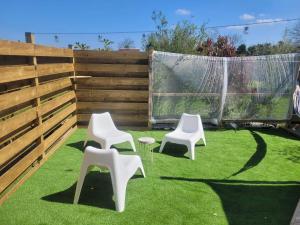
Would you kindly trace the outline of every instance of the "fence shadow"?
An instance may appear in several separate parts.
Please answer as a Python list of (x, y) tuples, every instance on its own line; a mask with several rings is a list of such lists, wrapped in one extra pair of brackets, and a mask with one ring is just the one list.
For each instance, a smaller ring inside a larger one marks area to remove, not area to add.
[(207, 184), (219, 197), (228, 222), (230, 225), (251, 224), (268, 224), (285, 225), (289, 223), (300, 196), (300, 182), (296, 181), (255, 181), (233, 180), (203, 179), (198, 179), (179, 177), (166, 177), (161, 177), (162, 180), (177, 180), (185, 182), (199, 182)]
[(267, 151), (267, 145), (263, 138), (257, 133), (252, 130), (250, 130), (251, 134), (255, 140), (257, 144), (256, 150), (254, 153), (244, 165), (240, 170), (232, 174), (230, 177), (235, 176), (248, 170), (256, 166), (265, 158)]

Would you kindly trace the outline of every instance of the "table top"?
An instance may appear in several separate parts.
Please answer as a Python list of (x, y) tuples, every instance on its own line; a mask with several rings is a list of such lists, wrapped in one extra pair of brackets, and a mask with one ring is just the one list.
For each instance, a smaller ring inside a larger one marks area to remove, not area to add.
[(138, 141), (141, 143), (146, 144), (151, 144), (155, 143), (155, 139), (151, 137), (141, 137), (139, 139), (138, 137)]

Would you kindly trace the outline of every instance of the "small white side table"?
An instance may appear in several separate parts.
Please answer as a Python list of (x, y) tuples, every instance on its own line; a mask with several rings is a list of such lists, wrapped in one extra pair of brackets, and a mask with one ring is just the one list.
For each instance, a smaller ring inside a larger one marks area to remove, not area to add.
[(151, 151), (151, 161), (153, 164), (153, 149), (151, 148), (150, 147), (151, 144), (155, 143), (155, 139), (151, 137), (142, 137), (138, 138), (139, 143), (143, 146), (143, 150), (147, 152), (146, 153), (149, 151)]

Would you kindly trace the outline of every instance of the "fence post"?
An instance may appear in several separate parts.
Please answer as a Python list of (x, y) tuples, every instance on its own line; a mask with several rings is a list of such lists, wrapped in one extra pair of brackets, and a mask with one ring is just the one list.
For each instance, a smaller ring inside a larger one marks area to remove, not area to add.
[[(44, 137), (42, 126), (42, 118), (40, 109), (41, 103), (39, 93), (38, 94), (39, 88), (39, 80), (37, 70), (37, 59), (35, 51), (34, 50), (34, 54), (32, 57), (29, 62), (29, 64), (33, 65), (35, 69), (35, 74), (34, 83), (33, 83), (36, 89), (36, 94), (35, 103), (37, 119), (37, 125), (39, 128), (40, 136), (38, 139), (38, 145), (39, 143), (42, 147), (41, 146), (42, 152), (42, 156), (43, 158), (45, 154), (44, 143)], [(25, 32), (25, 39), (27, 43), (35, 44), (35, 37), (33, 33), (29, 32)]]
[(220, 112), (218, 120), (219, 125), (220, 125), (223, 117), (223, 112), (226, 98), (228, 85), (228, 59), (225, 57), (223, 57), (223, 83), (221, 99), (220, 110)]
[(149, 79), (148, 86), (148, 128), (151, 129), (152, 127), (151, 119), (152, 115), (152, 74), (152, 59), (153, 51), (155, 51), (151, 48), (150, 50), (149, 48), (148, 55), (149, 58), (148, 63), (148, 72), (149, 70), (148, 77), (148, 81)]

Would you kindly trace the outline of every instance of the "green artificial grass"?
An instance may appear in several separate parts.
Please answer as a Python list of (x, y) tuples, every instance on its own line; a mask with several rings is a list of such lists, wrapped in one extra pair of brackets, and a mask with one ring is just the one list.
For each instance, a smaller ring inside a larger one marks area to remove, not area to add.
[[(208, 146), (204, 147), (201, 141), (196, 149), (196, 161), (188, 160), (187, 148), (169, 143), (162, 154), (157, 153), (161, 141), (166, 131), (130, 131), (136, 140), (142, 136), (153, 136), (158, 142), (153, 144), (154, 152), (154, 162), (152, 166), (147, 160), (147, 178), (142, 178), (139, 173), (129, 181), (127, 188), (126, 207), (122, 214), (115, 211), (110, 177), (108, 172), (91, 171), (86, 178), (78, 205), (72, 205), (76, 185), (83, 154), (82, 147), (86, 129), (78, 129), (53, 156), (6, 201), (0, 208), (0, 225), (7, 225), (14, 224), (23, 225), (98, 224), (166, 224), (241, 225), (288, 225), (300, 195), (300, 145), (299, 140), (280, 130), (270, 129), (232, 131), (232, 130), (205, 131)], [(122, 144), (116, 146), (122, 154), (132, 154), (129, 144)], [(98, 146), (93, 141), (88, 144)]]

